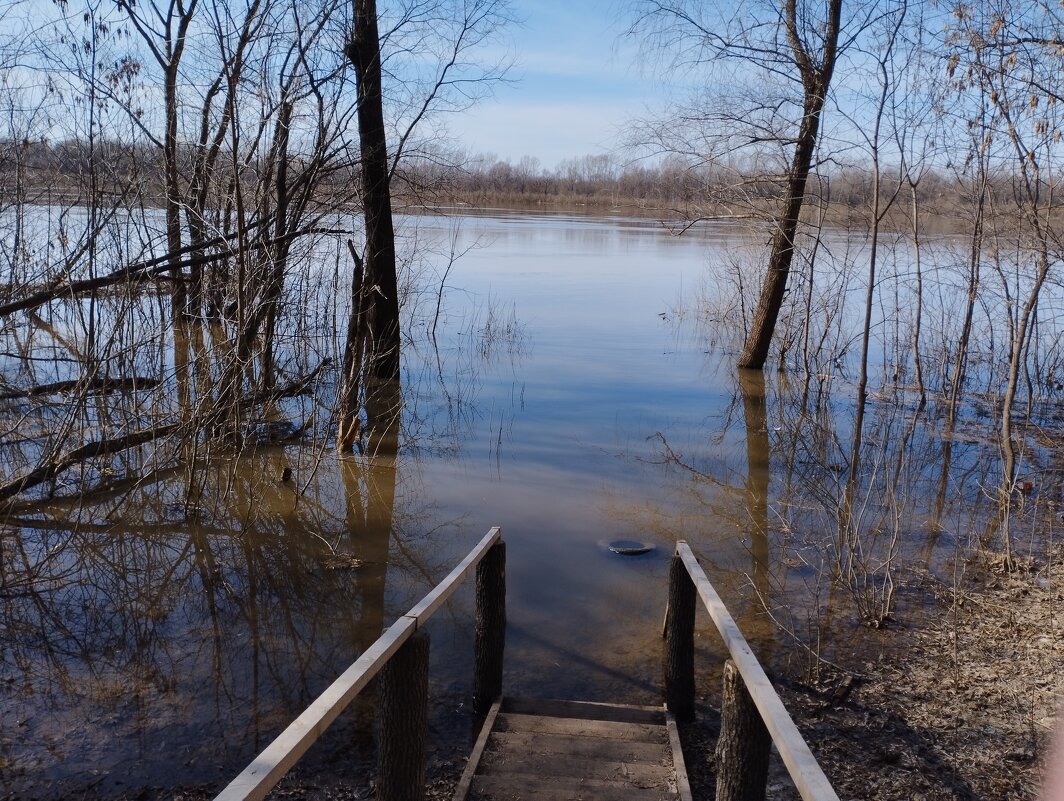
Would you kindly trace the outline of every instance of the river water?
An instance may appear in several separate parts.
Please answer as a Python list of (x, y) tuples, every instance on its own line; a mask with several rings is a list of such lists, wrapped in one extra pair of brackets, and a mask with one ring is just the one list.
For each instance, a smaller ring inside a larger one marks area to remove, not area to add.
[[(325, 435), (146, 476), (86, 504), (57, 500), (26, 512), (3, 529), (0, 598), (0, 784), (14, 797), (110, 796), (224, 785), (396, 617), (429, 591), (491, 526), (500, 525), (507, 543), (508, 627), (505, 685), (509, 693), (655, 704), (660, 700), (660, 648), (668, 563), (676, 539), (686, 539), (768, 665), (799, 670), (809, 657), (773, 620), (834, 659), (859, 651), (874, 658), (879, 642), (861, 626), (858, 595), (831, 585), (830, 567), (840, 535), (838, 507), (854, 410), (846, 365), (812, 380), (784, 373), (739, 381), (724, 336), (703, 312), (713, 271), (755, 249), (765, 234), (721, 224), (677, 235), (654, 221), (622, 216), (497, 212), (407, 217), (399, 228), (408, 251), (416, 251), (404, 357), (403, 446), (397, 458), (336, 458)], [(996, 532), (986, 491), (997, 467), (988, 411), (966, 407), (964, 425), (946, 427), (934, 404), (917, 416), (912, 393), (896, 386), (872, 396), (866, 435), (873, 449), (860, 486), (866, 574), (881, 582), (884, 561), (941, 574), (959, 552)], [(466, 586), (432, 622), (433, 736), (444, 756), (464, 748), (471, 686), (472, 599)], [(372, 759), (373, 705), (364, 701), (341, 719), (338, 733), (307, 757), (311, 765), (327, 765), (341, 753), (354, 766)], [(699, 623), (699, 672), (711, 682), (723, 653), (704, 620)], [(311, 397), (286, 407), (291, 418), (326, 433), (319, 404)], [(639, 540), (654, 548), (644, 556), (620, 557), (606, 547), (614, 540)], [(897, 615), (919, 607), (920, 591), (898, 578)], [(329, 329), (318, 344), (324, 353), (337, 334)]]

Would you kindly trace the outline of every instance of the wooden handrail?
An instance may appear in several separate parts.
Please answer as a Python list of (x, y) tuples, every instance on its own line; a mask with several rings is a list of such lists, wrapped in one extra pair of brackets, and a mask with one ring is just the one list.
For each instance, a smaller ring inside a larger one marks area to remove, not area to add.
[(681, 562), (725, 644), (749, 695), (768, 731), (802, 798), (806, 801), (838, 801), (838, 797), (738, 627), (686, 542), (678, 541), (675, 554)]
[(261, 801), (357, 695), (411, 637), (453, 593), (496, 544), (501, 544), (501, 529), (494, 526), (460, 563), (432, 591), (388, 628), (355, 662), (320, 695), (216, 797), (214, 801)]

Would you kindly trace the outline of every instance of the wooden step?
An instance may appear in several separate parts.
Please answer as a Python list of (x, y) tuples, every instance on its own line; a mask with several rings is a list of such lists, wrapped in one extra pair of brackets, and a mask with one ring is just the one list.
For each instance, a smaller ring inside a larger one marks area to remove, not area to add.
[(494, 742), (515, 752), (531, 753), (564, 754), (588, 758), (598, 758), (610, 761), (636, 761), (651, 762), (657, 760), (663, 752), (663, 744), (659, 742), (648, 742), (602, 739), (584, 736), (532, 732), (496, 730), (492, 736)]
[(623, 782), (642, 788), (666, 787), (673, 778), (671, 756), (665, 748), (657, 761), (613, 760), (598, 758), (590, 759), (576, 755), (560, 753), (524, 753), (505, 747), (494, 749), (490, 746), (481, 759), (480, 774), (514, 773)]
[(553, 717), (547, 716), (506, 713), (498, 715), (496, 726), (497, 731), (508, 731), (589, 737), (601, 739), (639, 742), (668, 743), (668, 736), (664, 725), (634, 724), (607, 721)]
[(500, 709), (501, 712), (604, 721), (658, 725), (665, 725), (666, 719), (665, 707), (615, 704), (596, 702), (548, 699), (543, 700), (533, 699), (503, 698)]
[(563, 779), (525, 774), (504, 774), (500, 775), (475, 775), (469, 798), (484, 801), (675, 801), (678, 797), (674, 791), (640, 788), (635, 788), (620, 782), (585, 779)]
[(575, 701), (505, 699), (491, 708), (454, 797), (454, 801), (596, 801), (603, 799), (627, 801), (690, 801), (690, 793), (674, 721), (663, 708)]

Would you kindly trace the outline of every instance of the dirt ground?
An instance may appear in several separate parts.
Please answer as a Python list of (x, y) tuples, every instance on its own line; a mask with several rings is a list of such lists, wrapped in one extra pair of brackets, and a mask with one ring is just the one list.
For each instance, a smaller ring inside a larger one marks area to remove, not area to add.
[(929, 580), (933, 599), (929, 620), (917, 627), (885, 628), (883, 658), (854, 668), (853, 681), (836, 673), (818, 687), (783, 680), (781, 694), (842, 799), (936, 799), (1038, 799), (1045, 751), (1054, 728), (1064, 677), (1064, 554), (1058, 551), (1041, 563), (1028, 560), (1018, 572), (1005, 573), (997, 562), (977, 568), (962, 582), (948, 586)]

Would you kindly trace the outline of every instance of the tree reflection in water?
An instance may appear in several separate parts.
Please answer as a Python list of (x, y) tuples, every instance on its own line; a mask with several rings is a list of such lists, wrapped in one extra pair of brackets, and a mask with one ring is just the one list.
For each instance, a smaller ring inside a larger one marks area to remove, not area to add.
[[(96, 298), (95, 322), (126, 333), (91, 354), (84, 348), (84, 308), (56, 303), (4, 334), (13, 386), (40, 386), (123, 365), (108, 374), (149, 378), (131, 389), (85, 384), (69, 398), (58, 394), (6, 399), (0, 453), (6, 476), (19, 476), (88, 439), (176, 424), (177, 433), (46, 476), (10, 503), (0, 541), (0, 710), (6, 723), (0, 738), (2, 780), (23, 795), (116, 794), (128, 785), (169, 787), (226, 781), (364, 648), (388, 622), (442, 577), (484, 524), (504, 524), (512, 558), (508, 687), (656, 702), (664, 556), (623, 561), (595, 544), (617, 538), (651, 539), (662, 556), (681, 537), (691, 544), (754, 645), (770, 663), (800, 655), (814, 672), (822, 659), (870, 647), (859, 624), (906, 618), (922, 604), (921, 577), (937, 574), (949, 582), (980, 542), (997, 543), (1002, 522), (991, 493), (1001, 474), (990, 393), (971, 391), (956, 409), (933, 377), (935, 360), (927, 355), (926, 405), (887, 371), (866, 398), (860, 448), (854, 448), (855, 404), (839, 351), (846, 341), (844, 317), (807, 319), (803, 340), (828, 342), (824, 352), (800, 355), (809, 370), (738, 377), (718, 352), (704, 354), (705, 332), (686, 324), (667, 331), (647, 299), (646, 260), (670, 270), (666, 295), (686, 269), (702, 270), (704, 248), (736, 249), (731, 233), (709, 231), (703, 242), (667, 237), (652, 225), (576, 218), (471, 218), (471, 239), (492, 236), (492, 252), (470, 251), (464, 279), (484, 298), (501, 283), (504, 297), (536, 297), (536, 352), (517, 370), (521, 347), (504, 315), (458, 313), (440, 323), (438, 349), (416, 335), (404, 348), (404, 387), (373, 393), (363, 456), (335, 459), (328, 408), (335, 363), (336, 280), (316, 273), (287, 308), (274, 358), (280, 373), (268, 396), (223, 403), (217, 385), (231, 359), (226, 331), (209, 321), (171, 322), (166, 294)], [(433, 636), (435, 690), (455, 696), (449, 718), (457, 718), (469, 653), (467, 608), (457, 599), (444, 637)], [(1011, 525), (1017, 541), (1059, 493), (1052, 450), (1031, 439), (1024, 468), (1041, 481), (1041, 496), (1013, 505)], [(372, 713), (361, 703), (332, 741), (352, 766), (372, 753)], [(809, 306), (834, 308), (847, 291), (843, 275)], [(529, 255), (555, 272), (500, 268)], [(971, 371), (973, 385), (991, 387), (993, 368)], [(474, 531), (456, 531), (462, 517), (475, 519)], [(617, 342), (621, 319), (632, 334)], [(791, 634), (809, 649), (792, 649)]]
[[(5, 720), (18, 721), (8, 732), (7, 757), (17, 773), (9, 787), (39, 788), (46, 777), (61, 796), (64, 780), (81, 787), (87, 770), (135, 785), (187, 781), (191, 764), (198, 780), (219, 779), (258, 750), (381, 632), (385, 611), (385, 586), (398, 474), (393, 456), (361, 464), (341, 463), (333, 480), (317, 482), (316, 492), (297, 498), (296, 489), (278, 479), (287, 463), (284, 450), (267, 449), (228, 463), (202, 465), (204, 488), (188, 515), (165, 486), (138, 488), (121, 521), (90, 519), (93, 509), (77, 508), (81, 520), (11, 521), (3, 537), (4, 557), (0, 574), (0, 611), (4, 632), (3, 663)], [(180, 742), (180, 754), (166, 747), (166, 740)]]
[[(796, 381), (786, 373), (737, 372), (731, 403), (704, 420), (702, 442), (695, 438), (683, 445), (657, 437), (657, 463), (680, 472), (663, 504), (633, 512), (619, 505), (614, 514), (630, 517), (665, 541), (690, 540), (763, 658), (800, 658), (814, 678), (822, 664), (847, 661), (846, 655), (870, 647), (862, 633), (896, 619), (913, 620), (934, 582), (952, 583), (980, 547), (993, 547), (1001, 519), (992, 488), (1000, 471), (991, 415), (984, 414), (976, 397), (958, 415), (948, 415), (948, 402), (932, 397), (925, 407), (898, 386), (871, 393), (866, 401), (863, 438), (855, 454), (852, 426), (857, 411), (848, 386), (827, 373)], [(1047, 509), (1031, 504), (1021, 513), (1014, 510), (1013, 525), (1028, 531), (1041, 524)], [(1031, 473), (1051, 476), (1052, 451), (1030, 450), (1026, 457)], [(798, 650), (780, 649), (779, 629), (803, 646)]]
[[(446, 573), (448, 552), (425, 559), (421, 547), (426, 527), (417, 497), (404, 485), (397, 455), (402, 406), (398, 384), (371, 393), (366, 456), (336, 458), (313, 439), (286, 445), (246, 441), (240, 452), (204, 440), (199, 433), (216, 409), (213, 379), (219, 351), (203, 326), (184, 321), (173, 329), (174, 412), (189, 433), (176, 442), (121, 453), (107, 472), (77, 475), (85, 490), (54, 483), (48, 498), (11, 505), (0, 539), (0, 708), (5, 725), (0, 743), (0, 770), (6, 790), (58, 798), (86, 790), (105, 796), (127, 788), (224, 781), (246, 763), (380, 634), (387, 620), (389, 591), (399, 605)], [(24, 439), (4, 441), (5, 457), (33, 459), (32, 449), (64, 416), (87, 415), (109, 426), (130, 418), (130, 406), (101, 396), (80, 408), (35, 403), (23, 417)], [(372, 756), (371, 704), (362, 702), (349, 717), (344, 757), (354, 767)], [(293, 413), (314, 424), (314, 396), (274, 405), (274, 420), (242, 422), (240, 429), (258, 437), (257, 426), (291, 435), (284, 422)], [(391, 548), (403, 550), (402, 566), (417, 573), (411, 582), (396, 573)], [(156, 419), (166, 411), (161, 395), (152, 399), (151, 414)]]

